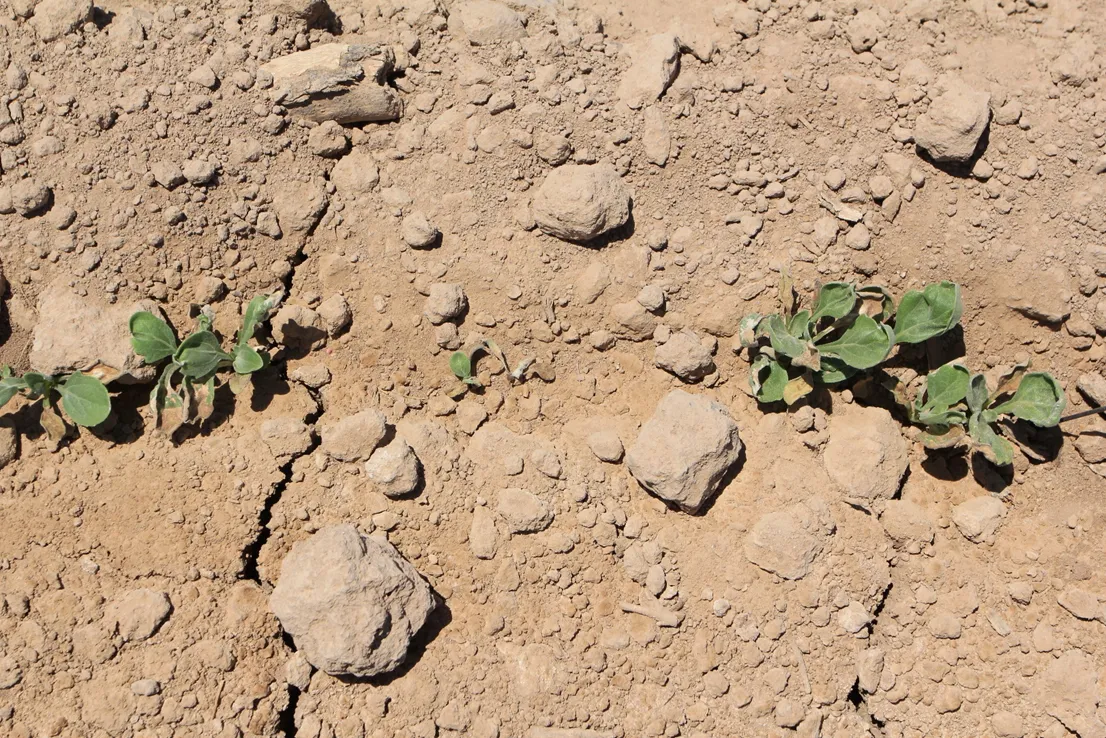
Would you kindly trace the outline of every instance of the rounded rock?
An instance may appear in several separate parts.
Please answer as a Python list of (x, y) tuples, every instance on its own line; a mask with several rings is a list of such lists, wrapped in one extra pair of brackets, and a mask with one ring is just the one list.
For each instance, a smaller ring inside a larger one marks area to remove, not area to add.
[(629, 218), (631, 199), (629, 193), (613, 168), (606, 164), (566, 165), (551, 171), (538, 189), (532, 205), (533, 216), (539, 229), (549, 235), (568, 241), (583, 242), (592, 240), (625, 224)]

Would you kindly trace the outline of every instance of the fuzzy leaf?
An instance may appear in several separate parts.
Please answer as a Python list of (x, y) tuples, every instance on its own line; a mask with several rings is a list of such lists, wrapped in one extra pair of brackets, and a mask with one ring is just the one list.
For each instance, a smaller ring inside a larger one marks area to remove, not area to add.
[(947, 409), (964, 400), (968, 393), (971, 377), (970, 371), (961, 364), (947, 364), (928, 374), (926, 381), (926, 400), (922, 410), (933, 412)]
[(777, 362), (763, 355), (759, 355), (752, 365), (750, 375), (750, 385), (754, 394), (759, 401), (765, 403), (777, 402), (783, 399), (785, 388), (788, 382), (787, 371)]
[(100, 424), (107, 418), (111, 410), (110, 397), (106, 388), (97, 378), (77, 372), (70, 375), (57, 386), (63, 408), (71, 420), (78, 425), (85, 427), (92, 427)]
[(1052, 427), (1058, 423), (1066, 403), (1065, 395), (1059, 384), (1051, 375), (1041, 372), (1027, 373), (1021, 380), (1017, 390), (1010, 400), (991, 409), (995, 414), (1008, 414), (1042, 427)]
[(973, 414), (980, 414), (986, 406), (989, 396), (989, 391), (987, 386), (986, 379), (983, 374), (975, 374), (970, 378), (969, 389), (966, 396), (966, 400), (969, 408)]
[(950, 409), (939, 409), (935, 410), (923, 410), (918, 412), (912, 419), (912, 421), (927, 426), (946, 426), (963, 425), (968, 421), (968, 416), (962, 410)]
[(1006, 466), (1012, 464), (1014, 447), (1009, 441), (998, 434), (992, 426), (979, 419), (970, 426), (969, 432), (975, 444), (975, 448), (994, 464), (1001, 466)]
[(950, 448), (965, 443), (968, 438), (963, 426), (934, 426), (919, 435), (919, 439), (926, 448), (933, 449), (939, 449)]
[(817, 375), (818, 380), (823, 384), (827, 385), (836, 384), (848, 380), (856, 374), (856, 370), (851, 367), (839, 358), (832, 356), (820, 356), (820, 363), (821, 368)]
[(252, 381), (252, 375), (248, 374), (237, 374), (237, 373), (229, 377), (228, 385), (232, 393), (237, 396), (248, 388)]
[(806, 349), (806, 342), (796, 338), (789, 333), (783, 319), (778, 315), (770, 315), (765, 322), (764, 326), (769, 338), (771, 346), (777, 353), (790, 358), (797, 358), (802, 355)]
[(801, 340), (809, 341), (811, 338), (811, 313), (807, 310), (799, 310), (787, 323), (787, 330), (790, 335)]
[(450, 367), (453, 372), (459, 379), (464, 380), (472, 376), (472, 366), (470, 356), (462, 351), (457, 351), (452, 354), (450, 358)]
[(222, 350), (218, 338), (211, 331), (199, 331), (188, 336), (180, 345), (174, 355), (174, 360), (181, 366), (181, 370), (185, 377), (193, 379), (203, 378), (214, 372), (222, 362), (232, 362), (234, 358)]
[(20, 391), (26, 389), (26, 384), (23, 378), (8, 376), (0, 379), (0, 408), (5, 405)]
[(236, 340), (236, 345), (244, 345), (253, 338), (258, 325), (268, 319), (269, 315), (280, 303), (283, 297), (282, 293), (278, 292), (272, 295), (259, 295), (253, 298), (248, 305), (243, 315), (243, 324), (237, 335)]
[(131, 335), (131, 345), (136, 354), (142, 357), (146, 363), (154, 364), (174, 354), (177, 348), (177, 341), (170, 326), (164, 321), (148, 311), (140, 311), (133, 314), (129, 321), (129, 328)]
[(23, 375), (23, 380), (28, 390), (33, 398), (44, 396), (48, 394), (53, 385), (51, 378), (38, 372), (28, 372)]
[(232, 365), (235, 372), (239, 374), (250, 374), (265, 368), (265, 361), (262, 355), (257, 350), (246, 344), (237, 344), (233, 350), (233, 361)]
[(853, 309), (857, 300), (857, 293), (854, 285), (844, 282), (831, 282), (822, 286), (819, 291), (813, 307), (813, 313), (810, 319), (815, 324), (823, 318), (839, 319), (849, 314)]
[(850, 367), (857, 369), (866, 369), (876, 366), (887, 358), (895, 342), (895, 332), (888, 326), (878, 323), (869, 316), (859, 315), (856, 320), (837, 340), (818, 346), (822, 354), (837, 357)]
[(954, 283), (945, 281), (928, 285), (921, 291), (911, 291), (905, 294), (896, 313), (895, 330), (898, 342), (910, 344), (919, 343), (942, 334), (954, 327), (959, 321), (963, 311), (960, 286)]

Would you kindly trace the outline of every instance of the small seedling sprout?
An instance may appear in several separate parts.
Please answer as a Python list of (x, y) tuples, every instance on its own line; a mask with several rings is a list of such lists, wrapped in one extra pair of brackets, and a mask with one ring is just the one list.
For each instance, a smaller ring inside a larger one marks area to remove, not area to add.
[(92, 375), (79, 372), (68, 374), (49, 375), (38, 372), (27, 372), (21, 377), (15, 376), (11, 368), (5, 365), (0, 371), (0, 407), (5, 405), (18, 393), (41, 406), (40, 423), (49, 438), (56, 446), (67, 434), (69, 427), (60, 410), (75, 424), (82, 427), (94, 427), (105, 421), (111, 412), (110, 395), (102, 382)]
[(230, 352), (224, 351), (217, 335), (213, 332), (214, 312), (208, 307), (202, 308), (196, 322), (196, 329), (179, 343), (171, 326), (150, 312), (140, 311), (131, 316), (129, 325), (133, 350), (149, 364), (157, 364), (169, 358), (151, 394), (150, 403), (157, 427), (171, 432), (182, 425), (196, 420), (205, 421), (212, 413), (218, 374), (227, 369), (234, 370), (226, 384), (237, 395), (249, 386), (253, 374), (269, 366), (269, 354), (250, 345), (259, 325), (266, 320), (282, 299), (282, 292), (268, 296), (263, 295), (252, 298), (243, 315), (243, 321)]

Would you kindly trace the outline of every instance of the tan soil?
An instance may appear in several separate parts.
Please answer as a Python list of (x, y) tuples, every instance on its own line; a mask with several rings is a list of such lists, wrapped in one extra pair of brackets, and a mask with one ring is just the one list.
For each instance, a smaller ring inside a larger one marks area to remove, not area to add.
[[(209, 425), (170, 440), (152, 432), (145, 387), (119, 388), (113, 429), (82, 434), (53, 454), (29, 412), (12, 402), (19, 455), (0, 470), (0, 736), (364, 738), (682, 736), (1034, 736), (1106, 736), (1106, 480), (1075, 450), (1076, 435), (1106, 433), (1102, 417), (1068, 423), (1057, 455), (1040, 464), (1019, 453), (1011, 474), (910, 443), (909, 467), (894, 500), (856, 506), (820, 458), (853, 393), (830, 394), (805, 433), (799, 419), (757, 408), (733, 333), (742, 314), (773, 309), (780, 269), (788, 264), (802, 293), (833, 278), (885, 284), (897, 294), (943, 278), (964, 285), (963, 356), (981, 370), (1027, 358), (1065, 385), (1071, 411), (1087, 407), (1074, 382), (1106, 365), (1106, 5), (1100, 0), (824, 1), (505, 0), (526, 21), (521, 39), (472, 45), (453, 19), (463, 1), (331, 0), (334, 19), (308, 23), (291, 13), (305, 0), (130, 5), (98, 0), (88, 21), (47, 42), (40, 19), (81, 4), (44, 0), (30, 21), (15, 16), (34, 1), (0, 1), (0, 190), (30, 177), (52, 189), (52, 204), (36, 215), (0, 214), (0, 258), (8, 285), (0, 358), (25, 371), (34, 330), (86, 331), (39, 311), (38, 295), (58, 282), (93, 303), (157, 300), (178, 328), (208, 294), (226, 333), (253, 294), (285, 287), (288, 304), (314, 307), (337, 294), (349, 301), (353, 324), (310, 350), (286, 351), (248, 398), (222, 397)], [(444, 601), (398, 672), (362, 681), (313, 672), (267, 606), (286, 553), (321, 527), (345, 522), (389, 539)], [(663, 396), (676, 388), (710, 396), (737, 420), (744, 449), (741, 467), (700, 515), (687, 515), (646, 493), (622, 465), (598, 460), (591, 435), (604, 430), (629, 448)], [(394, 45), (401, 120), (345, 126), (358, 165), (332, 176), (337, 159), (318, 155), (322, 134), (275, 104), (254, 77), (266, 60), (340, 39)], [(549, 171), (549, 136), (566, 136), (574, 164), (602, 162), (616, 170), (633, 201), (630, 223), (588, 244), (565, 242), (536, 229), (529, 201)], [(357, 463), (329, 458), (312, 437), (305, 453), (278, 456), (259, 432), (266, 420), (322, 426), (374, 407), (419, 456), (424, 483), (413, 497), (386, 498)], [(964, 167), (933, 164), (909, 137), (947, 72), (990, 96), (991, 117), (981, 156)], [(453, 405), (447, 329), (423, 315), (433, 283), (461, 284), (468, 302), (456, 341), (492, 337), (514, 362), (532, 356), (557, 375), (516, 384), (481, 360), (485, 390)], [(619, 82), (634, 72), (628, 53), (657, 32), (681, 38), (677, 76), (647, 113), (619, 102)], [(788, 580), (753, 563), (746, 543), (759, 520), (808, 520), (810, 573)], [(546, 530), (472, 542), (474, 507), (493, 511), (504, 489), (528, 489), (554, 513)], [(686, 328), (712, 348), (715, 370), (690, 387), (653, 364), (657, 341)], [(1005, 506), (998, 532), (977, 543), (962, 535), (953, 507), (994, 493)], [(154, 182), (157, 163), (214, 162), (216, 180), (166, 189)], [(617, 319), (647, 284), (661, 288), (667, 306), (631, 329)], [(442, 234), (428, 249), (407, 246), (403, 219), (417, 210)], [(824, 208), (843, 198), (865, 216), (869, 248)], [(1079, 619), (1064, 605), (1077, 591), (1098, 619)], [(205, 63), (219, 80), (214, 90), (189, 79)], [(1038, 322), (1008, 306), (1019, 299), (1056, 322)], [(276, 213), (284, 236), (265, 235), (265, 212)], [(841, 234), (820, 245), (825, 217)], [(603, 331), (619, 337), (611, 349), (596, 350)]]

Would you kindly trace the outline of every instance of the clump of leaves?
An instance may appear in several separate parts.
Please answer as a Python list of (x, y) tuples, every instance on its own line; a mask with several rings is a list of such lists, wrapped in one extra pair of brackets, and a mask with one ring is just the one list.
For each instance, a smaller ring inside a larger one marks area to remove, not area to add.
[(27, 372), (21, 377), (14, 376), (12, 368), (5, 366), (0, 369), (0, 407), (6, 405), (15, 395), (19, 394), (41, 405), (40, 422), (49, 439), (56, 444), (62, 440), (70, 428), (58, 407), (76, 425), (84, 427), (95, 427), (106, 420), (111, 410), (110, 396), (104, 384), (94, 376), (78, 372), (65, 375), (48, 375), (38, 372)]
[(765, 403), (784, 401), (790, 406), (820, 385), (834, 385), (849, 379), (859, 372), (878, 366), (888, 358), (896, 344), (916, 344), (943, 334), (958, 324), (963, 310), (960, 286), (948, 281), (928, 285), (923, 290), (906, 292), (896, 309), (895, 300), (886, 288), (877, 285), (861, 286), (846, 282), (831, 282), (821, 286), (811, 304), (801, 310), (790, 279), (785, 272), (780, 289), (781, 312), (769, 315), (752, 314), (741, 320), (739, 338), (742, 346), (749, 348), (752, 356), (750, 384), (756, 398)]
[(896, 400), (906, 411), (911, 422), (926, 427), (919, 440), (930, 449), (955, 448), (979, 452), (993, 464), (1004, 466), (1013, 462), (1013, 445), (1005, 436), (1006, 425), (1014, 419), (1026, 421), (1040, 427), (1053, 427), (1059, 423), (1066, 401), (1062, 388), (1050, 374), (1042, 372), (1028, 372), (1028, 364), (1019, 364), (999, 378), (997, 387), (992, 393), (983, 374), (972, 374), (968, 368), (958, 363), (949, 363), (928, 374), (923, 389), (913, 401), (908, 398), (904, 388), (892, 379), (890, 385)]
[(551, 367), (533, 357), (524, 358), (512, 371), (509, 365), (505, 354), (494, 341), (478, 337), (463, 349), (455, 352), (450, 357), (450, 369), (461, 382), (450, 395), (456, 397), (462, 396), (470, 389), (482, 389), (483, 386), (475, 374), (476, 363), (480, 354), (486, 354), (495, 357), (502, 364), (504, 371), (508, 373), (512, 383), (521, 383), (531, 370), (545, 381), (554, 381), (556, 375)]
[(232, 369), (227, 385), (237, 395), (249, 386), (253, 374), (267, 367), (271, 361), (268, 353), (250, 345), (259, 325), (265, 321), (282, 300), (282, 293), (269, 296), (256, 296), (248, 305), (243, 316), (243, 322), (229, 351), (224, 350), (219, 338), (213, 331), (214, 316), (209, 307), (202, 309), (197, 319), (195, 330), (179, 343), (171, 326), (153, 313), (141, 311), (132, 315), (129, 325), (133, 350), (149, 364), (156, 364), (169, 359), (151, 393), (150, 404), (157, 428), (170, 432), (195, 420), (205, 421), (211, 414), (219, 374)]

